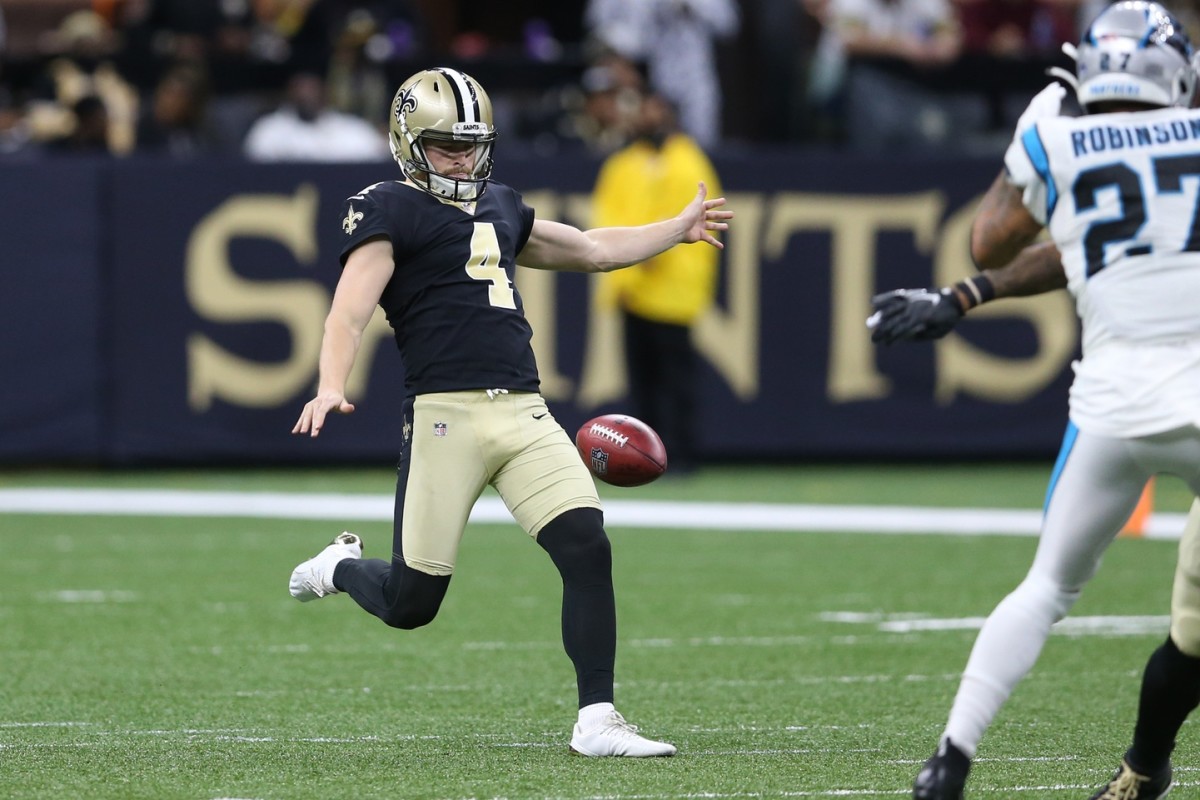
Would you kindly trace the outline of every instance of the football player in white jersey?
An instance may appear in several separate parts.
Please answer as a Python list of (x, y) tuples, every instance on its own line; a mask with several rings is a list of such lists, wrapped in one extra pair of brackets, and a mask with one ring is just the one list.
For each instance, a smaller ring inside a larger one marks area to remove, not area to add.
[[(1190, 110), (1198, 81), (1192, 47), (1178, 20), (1159, 4), (1135, 0), (1113, 4), (1098, 15), (1075, 50), (1076, 75), (1071, 76), (1084, 116), (1059, 117), (1064, 89), (1056, 83), (1039, 93), (1019, 122), (1004, 170), (984, 197), (972, 232), (971, 253), (984, 273), (939, 291), (903, 290), (874, 297), (873, 338), (882, 342), (943, 336), (967, 310), (998, 295), (1032, 294), (1066, 285), (1074, 297), (1083, 329), (1083, 352), (1070, 393), (1070, 425), (1050, 483), (1038, 551), (1027, 577), (990, 615), (975, 643), (938, 748), (917, 776), (913, 796), (919, 800), (959, 800), (978, 744), (1003, 703), (1036, 660), (1052, 625), (1066, 615), (1133, 509), (1149, 476), (1175, 473), (1200, 495), (1200, 317), (1193, 312), (1200, 299), (1200, 111)], [(1164, 797), (1172, 784), (1170, 758), (1180, 726), (1200, 701), (1200, 545), (1195, 512), (1183, 537), (1173, 599), (1171, 634), (1147, 662), (1133, 743), (1115, 774), (1091, 800), (1146, 800)], [(1054, 244), (1024, 250), (1045, 227)]]

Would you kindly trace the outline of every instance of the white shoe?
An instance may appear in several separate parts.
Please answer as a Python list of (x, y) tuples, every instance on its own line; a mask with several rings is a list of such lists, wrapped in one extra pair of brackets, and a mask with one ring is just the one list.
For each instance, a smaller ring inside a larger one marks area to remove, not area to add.
[(675, 746), (667, 743), (650, 740), (638, 734), (638, 728), (627, 722), (620, 713), (614, 710), (602, 719), (597, 725), (586, 731), (581, 730), (579, 724), (575, 724), (570, 745), (571, 752), (584, 756), (595, 757), (621, 756), (626, 757), (653, 757), (674, 756), (677, 751)]
[(289, 583), (289, 590), (292, 596), (303, 602), (319, 599), (327, 595), (340, 593), (332, 582), (334, 570), (341, 561), (352, 558), (362, 558), (363, 543), (360, 537), (350, 532), (344, 532), (339, 535), (317, 555), (297, 566), (292, 572)]

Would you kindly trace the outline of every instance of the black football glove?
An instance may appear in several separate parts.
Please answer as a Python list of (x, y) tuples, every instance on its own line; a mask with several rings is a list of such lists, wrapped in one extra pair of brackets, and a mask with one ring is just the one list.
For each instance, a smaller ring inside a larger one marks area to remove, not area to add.
[(872, 331), (872, 342), (890, 344), (900, 340), (928, 340), (940, 338), (952, 330), (965, 313), (953, 290), (947, 287), (937, 291), (928, 289), (901, 289), (877, 295), (871, 299), (874, 312), (867, 322)]

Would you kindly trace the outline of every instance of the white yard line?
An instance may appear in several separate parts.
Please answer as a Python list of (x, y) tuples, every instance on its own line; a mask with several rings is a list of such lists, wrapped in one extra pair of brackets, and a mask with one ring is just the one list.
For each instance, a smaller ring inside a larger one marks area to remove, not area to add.
[[(873, 625), (877, 631), (888, 633), (905, 633), (933, 631), (979, 630), (985, 621), (985, 617), (945, 618), (933, 618), (909, 612), (896, 614), (829, 611), (818, 614), (818, 618), (824, 622)], [(1164, 615), (1129, 615), (1123, 616), (1097, 615), (1068, 617), (1054, 625), (1053, 632), (1061, 635), (1074, 636), (1100, 635), (1105, 636), (1137, 635), (1167, 633), (1171, 617)]]
[[(604, 503), (606, 523), (611, 527), (639, 527), (702, 530), (767, 531), (805, 531), (979, 535), (1036, 535), (1041, 521), (1041, 510), (926, 508), (895, 506), (845, 506), (806, 504), (685, 502), (671, 501), (608, 500)], [(354, 521), (387, 521), (392, 519), (394, 500), (390, 495), (308, 494), (296, 493), (29, 487), (0, 489), (0, 513), (157, 516), (233, 517)], [(1146, 527), (1146, 538), (1174, 540), (1180, 537), (1186, 514), (1159, 512), (1150, 514)], [(475, 523), (512, 523), (512, 517), (499, 498), (488, 496), (479, 500), (469, 518)]]

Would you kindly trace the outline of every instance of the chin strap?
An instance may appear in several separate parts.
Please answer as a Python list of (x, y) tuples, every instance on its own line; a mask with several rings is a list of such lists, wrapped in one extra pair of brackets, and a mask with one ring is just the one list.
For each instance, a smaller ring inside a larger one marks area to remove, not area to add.
[[(1062, 80), (1073, 88), (1078, 99), (1079, 83), (1075, 74), (1061, 67), (1054, 66), (1046, 69), (1046, 74), (1052, 77), (1058, 78)], [(1063, 53), (1072, 59), (1072, 61), (1078, 61), (1078, 55), (1076, 46), (1069, 42), (1064, 42), (1061, 47)]]

